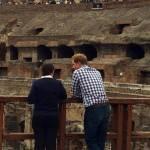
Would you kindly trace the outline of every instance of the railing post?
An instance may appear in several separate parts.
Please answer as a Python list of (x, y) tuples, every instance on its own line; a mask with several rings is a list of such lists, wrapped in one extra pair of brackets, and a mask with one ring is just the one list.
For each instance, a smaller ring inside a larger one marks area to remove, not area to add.
[(123, 117), (124, 115), (123, 120), (123, 134), (122, 138), (123, 136), (122, 150), (131, 150), (131, 138), (132, 134), (131, 136), (132, 132), (132, 105), (126, 104), (124, 104), (124, 109), (123, 114), (124, 112)]
[(117, 131), (117, 136), (116, 141), (113, 141), (112, 144), (112, 150), (121, 150), (122, 144), (122, 132), (123, 128), (122, 130), (123, 124), (123, 105), (121, 104), (117, 104), (119, 105), (114, 105), (113, 108), (114, 108), (113, 113), (113, 119), (112, 117), (113, 123), (113, 131), (114, 129), (116, 133)]
[(0, 150), (2, 150), (3, 140), (3, 134), (4, 120), (4, 104), (2, 103), (0, 103)]
[(118, 109), (117, 113), (118, 111), (117, 116), (117, 145), (116, 150), (121, 150), (122, 140), (123, 133), (122, 135), (123, 127), (123, 106), (124, 105), (120, 104), (118, 105)]
[[(114, 104), (112, 104), (113, 112), (112, 117), (111, 121), (112, 119), (112, 129), (115, 133), (117, 130), (117, 122), (116, 124), (117, 119), (117, 115), (118, 105)], [(110, 143), (113, 143), (111, 145), (111, 149), (114, 150), (116, 150), (116, 146), (117, 144), (116, 139), (114, 142), (114, 140)]]
[(59, 117), (59, 134), (58, 145), (57, 150), (65, 150), (65, 136), (66, 132), (65, 134), (66, 119), (66, 103), (64, 103), (60, 105), (60, 110), (59, 114), (60, 112)]

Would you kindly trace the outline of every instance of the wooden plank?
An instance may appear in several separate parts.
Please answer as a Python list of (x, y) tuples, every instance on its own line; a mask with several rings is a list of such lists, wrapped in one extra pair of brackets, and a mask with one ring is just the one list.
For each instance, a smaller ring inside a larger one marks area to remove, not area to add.
[[(125, 98), (127, 97), (123, 98), (125, 97), (108, 97), (111, 104), (131, 104), (129, 105), (134, 104), (146, 104), (150, 105), (150, 97), (141, 97), (139, 98), (140, 97), (132, 98), (134, 97), (129, 98), (131, 97)], [(67, 99), (66, 103), (76, 103), (79, 101), (76, 99), (74, 99), (70, 97), (70, 98)]]
[(4, 122), (4, 104), (2, 103), (0, 103), (0, 150), (2, 150), (3, 136), (3, 131), (4, 129), (3, 130), (4, 126), (3, 128)]
[(137, 132), (132, 132), (132, 139), (135, 139), (133, 140), (138, 139), (150, 139), (150, 131), (135, 131)]
[[(67, 135), (66, 133), (66, 138), (69, 139), (83, 139), (84, 138), (84, 134), (82, 133), (68, 133)], [(107, 137), (109, 140), (113, 139), (117, 139), (118, 134), (115, 132), (107, 132)]]
[[(140, 97), (135, 98), (131, 97), (133, 98), (128, 97), (130, 98), (115, 97), (109, 97), (109, 100), (111, 104), (145, 104), (150, 105), (150, 97), (144, 98), (146, 97), (141, 98), (143, 97), (138, 98)], [(11, 102), (26, 102), (27, 98), (28, 97), (22, 96), (0, 96), (0, 102), (6, 102), (4, 103)], [(78, 103), (80, 102), (76, 99), (74, 99), (70, 97), (66, 100), (65, 104), (66, 103)]]
[[(118, 123), (117, 125), (118, 115), (118, 105), (114, 104), (112, 104), (112, 115), (111, 119), (112, 123), (112, 131), (117, 133), (118, 129), (117, 130), (118, 126), (117, 128)], [(116, 150), (117, 145), (117, 141), (118, 137), (116, 140), (112, 140), (111, 144), (112, 142), (112, 147), (111, 145), (112, 149), (112, 150)]]
[(123, 137), (122, 139), (123, 133), (122, 135), (123, 129), (123, 105), (119, 104), (118, 106), (117, 119), (117, 135), (118, 133), (117, 140), (117, 146), (116, 150), (121, 150), (122, 145), (122, 141)]
[(26, 102), (27, 101), (27, 97), (25, 96), (8, 96), (4, 95), (6, 96), (0, 96), (0, 102), (8, 103), (9, 102)]
[(127, 120), (127, 141), (126, 139), (127, 143), (127, 150), (131, 150), (131, 140), (132, 126), (132, 105), (128, 105), (127, 108), (127, 114), (126, 115), (128, 119)]
[(122, 138), (123, 136), (122, 150), (131, 150), (131, 140), (132, 126), (132, 105), (124, 105), (124, 109), (123, 113), (124, 111), (123, 120), (124, 118), (123, 123), (123, 134)]
[(64, 103), (60, 105), (60, 111), (59, 118), (60, 124), (59, 122), (60, 127), (59, 125), (59, 131), (58, 144), (58, 148), (56, 149), (61, 150), (65, 150), (65, 139), (66, 125), (66, 103)]
[(33, 139), (34, 136), (33, 133), (16, 133), (10, 132), (12, 133), (4, 133), (3, 135), (4, 139), (8, 140), (12, 140), (16, 141), (28, 139)]
[[(22, 132), (18, 133), (19, 132), (15, 133), (11, 132), (12, 133), (5, 133), (3, 134), (3, 138), (7, 140), (15, 140), (13, 141), (18, 140), (33, 139), (34, 138), (34, 134), (32, 133), (20, 133)], [(64, 136), (67, 138), (72, 138), (70, 139), (75, 138), (84, 138), (84, 134), (82, 133), (69, 133)], [(117, 133), (113, 132), (108, 132), (107, 134), (107, 138), (110, 139), (117, 139), (118, 135)], [(59, 139), (59, 134), (58, 137)]]
[(130, 105), (139, 104), (143, 104), (150, 105), (150, 98), (109, 98), (110, 102), (110, 103), (114, 104), (112, 103), (119, 104), (126, 104)]

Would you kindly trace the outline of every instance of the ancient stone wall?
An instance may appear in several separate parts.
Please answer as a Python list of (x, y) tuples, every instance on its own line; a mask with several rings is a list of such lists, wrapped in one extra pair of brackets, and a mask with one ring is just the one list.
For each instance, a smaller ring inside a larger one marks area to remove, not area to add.
[[(9, 96), (18, 95), (27, 96), (28, 93), (31, 86), (32, 82), (33, 79), (26, 78), (26, 79), (19, 77), (21, 78), (13, 77), (14, 78), (8, 77), (10, 78), (1, 78), (0, 81), (0, 95), (11, 95)], [(150, 95), (149, 90), (150, 92), (150, 87), (149, 85), (135, 84), (119, 83), (105, 82), (105, 86), (106, 90), (110, 96), (112, 91), (112, 95), (114, 93), (118, 93), (118, 96), (121, 96), (121, 93), (124, 97), (125, 95), (138, 96), (148, 96)], [(71, 93), (71, 80), (69, 79), (63, 81), (64, 84), (68, 94), (68, 97)]]
[[(103, 77), (104, 81), (114, 82), (133, 83), (142, 83), (149, 84), (149, 72), (148, 68), (149, 58), (149, 45), (125, 44), (85, 44), (73, 46), (62, 45), (64, 46), (59, 45), (54, 47), (50, 46), (48, 47), (46, 43), (36, 47), (28, 47), (30, 46), (25, 47), (25, 45), (22, 47), (15, 47), (12, 45), (9, 46), (6, 55), (6, 61), (1, 61), (1, 72), (4, 72), (2, 67), (5, 67), (3, 62), (7, 63), (7, 73), (0, 74), (2, 75), (5, 74), (10, 77), (26, 77), (30, 78), (34, 77), (38, 77), (40, 64), (44, 62), (49, 62), (53, 63), (56, 69), (55, 75), (59, 78), (63, 79), (71, 78), (72, 73), (71, 66), (71, 59), (72, 55), (78, 52), (83, 53), (87, 56), (90, 66), (94, 67), (100, 71)], [(11, 42), (15, 42), (14, 40), (19, 38), (14, 37), (14, 38)], [(48, 42), (49, 37), (48, 39), (45, 39), (45, 42)], [(42, 43), (42, 38), (38, 41)], [(34, 40), (36, 41), (36, 37)], [(17, 50), (17, 55), (16, 53)]]
[(83, 11), (87, 11), (91, 10), (92, 6), (92, 4), (80, 3), (82, 4), (76, 4), (68, 5), (64, 4), (58, 5), (16, 5), (18, 6), (14, 5), (10, 5), (12, 6), (7, 5), (4, 7), (0, 5), (1, 10), (2, 14), (3, 12), (7, 13), (8, 11), (8, 13), (12, 12), (14, 13), (19, 11), (22, 12), (22, 13), (27, 11), (27, 12), (32, 14), (32, 11), (36, 11), (37, 12), (42, 11), (47, 12), (48, 10), (55, 11), (76, 11), (74, 12)]

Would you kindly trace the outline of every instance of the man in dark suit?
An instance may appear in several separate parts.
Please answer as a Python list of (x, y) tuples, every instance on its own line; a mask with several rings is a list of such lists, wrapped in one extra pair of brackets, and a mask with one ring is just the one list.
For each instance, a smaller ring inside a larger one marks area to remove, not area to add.
[(35, 142), (35, 146), (34, 150), (56, 150), (56, 141), (58, 126), (58, 109), (59, 105), (63, 100), (67, 98), (67, 96), (66, 91), (61, 82), (53, 78), (54, 68), (55, 67), (51, 64), (43, 64), (41, 70), (42, 74), (41, 78), (34, 81), (27, 99), (29, 104), (34, 104), (32, 122), (32, 126), (34, 133)]

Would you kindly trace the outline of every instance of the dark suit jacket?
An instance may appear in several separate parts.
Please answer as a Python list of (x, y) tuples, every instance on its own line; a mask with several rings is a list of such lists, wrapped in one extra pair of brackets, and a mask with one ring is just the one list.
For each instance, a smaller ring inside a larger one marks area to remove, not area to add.
[[(67, 96), (66, 91), (61, 82), (55, 79), (51, 78), (40, 78), (42, 79), (35, 80), (33, 83), (29, 94), (27, 100), (29, 104), (34, 104), (33, 113), (33, 121), (34, 125), (38, 124), (38, 122), (43, 124), (51, 119), (56, 118), (58, 115), (58, 106), (63, 100), (67, 98)], [(52, 122), (51, 120), (51, 122), (50, 125)], [(44, 122), (41, 122), (42, 121)]]

